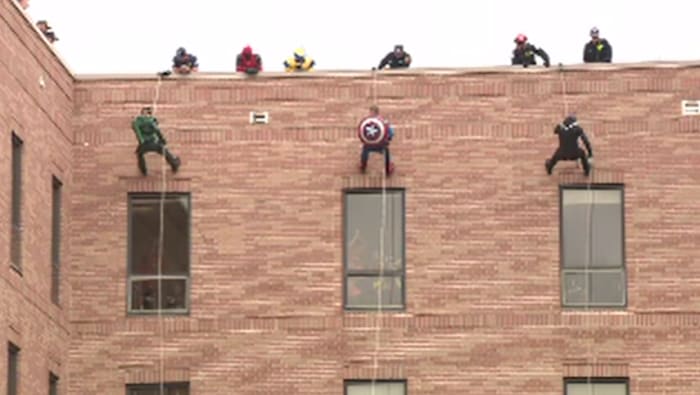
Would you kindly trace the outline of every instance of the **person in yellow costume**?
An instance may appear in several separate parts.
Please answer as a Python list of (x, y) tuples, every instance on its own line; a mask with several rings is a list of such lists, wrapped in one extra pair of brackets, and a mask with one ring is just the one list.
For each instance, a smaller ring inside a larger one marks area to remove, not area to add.
[(302, 71), (310, 71), (315, 65), (315, 61), (309, 57), (306, 56), (304, 49), (295, 49), (293, 56), (288, 58), (284, 63), (285, 69), (287, 72)]

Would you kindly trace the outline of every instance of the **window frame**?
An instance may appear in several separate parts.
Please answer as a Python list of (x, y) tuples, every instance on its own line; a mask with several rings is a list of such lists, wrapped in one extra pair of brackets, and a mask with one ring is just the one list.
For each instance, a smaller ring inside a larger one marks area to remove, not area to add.
[(11, 163), (11, 181), (10, 204), (11, 213), (10, 218), (10, 228), (11, 232), (10, 239), (10, 266), (19, 273), (22, 274), (23, 246), (23, 217), (22, 213), (23, 203), (23, 189), (24, 151), (24, 142), (16, 132), (12, 131), (11, 136), (12, 140)]
[(371, 385), (373, 381), (376, 383), (399, 383), (403, 384), (404, 388), (404, 394), (402, 395), (407, 395), (409, 392), (408, 387), (408, 383), (407, 379), (379, 379), (375, 380), (367, 379), (345, 379), (343, 383), (343, 394), (348, 395), (348, 384), (367, 384)]
[(167, 275), (161, 273), (160, 280), (185, 280), (185, 296), (184, 294), (185, 305), (185, 309), (163, 309), (160, 305), (158, 309), (146, 310), (136, 310), (132, 309), (132, 286), (134, 282), (143, 281), (157, 281), (159, 277), (157, 274), (141, 275), (132, 275), (132, 247), (131, 243), (132, 221), (132, 203), (134, 199), (152, 199), (159, 202), (163, 194), (159, 192), (127, 192), (127, 252), (126, 289), (127, 300), (126, 313), (130, 316), (149, 316), (161, 314), (164, 315), (189, 315), (191, 312), (191, 294), (192, 258), (192, 197), (190, 192), (166, 192), (165, 197), (166, 201), (173, 198), (178, 199), (184, 197), (187, 199), (188, 210), (187, 217), (188, 224), (187, 247), (188, 263), (187, 274)]
[(52, 234), (51, 239), (51, 299), (54, 304), (60, 306), (61, 259), (62, 217), (63, 184), (57, 176), (52, 175), (52, 205), (51, 230)]
[[(560, 272), (559, 280), (560, 288), (560, 299), (562, 308), (574, 310), (589, 309), (620, 310), (627, 309), (629, 302), (628, 276), (626, 260), (626, 234), (625, 229), (626, 225), (625, 206), (625, 188), (624, 184), (612, 183), (593, 183), (591, 184), (560, 184), (559, 189), (559, 252), (560, 256), (559, 260)], [(564, 195), (567, 190), (582, 190), (586, 191), (590, 189), (592, 191), (604, 190), (609, 191), (619, 191), (620, 195), (621, 227), (621, 236), (622, 244), (621, 248), (622, 262), (619, 267), (611, 268), (598, 268), (590, 267), (587, 269), (573, 268), (566, 268), (564, 265), (565, 257), (564, 244)], [(623, 302), (619, 304), (601, 303), (592, 303), (592, 281), (588, 280), (588, 284), (590, 289), (588, 293), (588, 300), (579, 304), (565, 302), (565, 295), (566, 287), (564, 279), (566, 274), (571, 273), (584, 273), (587, 271), (590, 277), (595, 272), (616, 272), (621, 271), (624, 289)]]
[(49, 371), (49, 395), (58, 395), (59, 393), (59, 377), (51, 371)]
[[(349, 277), (379, 277), (378, 273), (373, 271), (355, 272), (350, 272), (347, 256), (347, 221), (349, 212), (347, 203), (350, 195), (368, 194), (373, 195), (377, 194), (381, 197), (383, 190), (382, 188), (345, 188), (342, 192), (343, 217), (342, 218), (342, 253), (343, 257), (342, 290), (343, 310), (347, 311), (368, 312), (377, 311), (379, 307), (360, 307), (349, 305), (347, 292), (348, 284)], [(407, 306), (406, 287), (406, 267), (407, 263), (406, 250), (406, 188), (392, 187), (390, 188), (385, 188), (386, 194), (400, 194), (402, 207), (401, 214), (402, 225), (401, 234), (401, 245), (400, 249), (402, 256), (402, 268), (399, 274), (392, 272), (389, 274), (384, 270), (384, 278), (389, 277), (393, 278), (400, 277), (402, 282), (401, 297), (401, 307), (381, 307), (381, 311), (394, 311), (399, 312), (406, 311)]]
[(568, 395), (568, 389), (567, 384), (585, 384), (590, 382), (592, 384), (625, 384), (626, 388), (626, 395), (630, 395), (630, 381), (628, 377), (591, 377), (590, 379), (587, 377), (565, 377), (563, 385), (563, 395)]
[(20, 347), (11, 342), (7, 342), (7, 349), (8, 353), (7, 360), (8, 362), (6, 370), (7, 378), (7, 385), (6, 390), (8, 395), (15, 395), (19, 394), (20, 386)]
[[(125, 388), (126, 392), (125, 391), (126, 395), (132, 395), (132, 391), (136, 391), (151, 390), (160, 391), (160, 383), (149, 383), (147, 384), (126, 384)], [(190, 393), (190, 382), (163, 382), (163, 388), (167, 395), (167, 390), (174, 389), (186, 389), (188, 394)]]

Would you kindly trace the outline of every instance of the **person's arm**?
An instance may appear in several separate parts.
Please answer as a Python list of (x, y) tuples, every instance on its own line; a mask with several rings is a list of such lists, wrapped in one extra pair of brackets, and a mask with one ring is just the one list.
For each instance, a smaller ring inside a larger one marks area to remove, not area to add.
[(588, 156), (591, 157), (593, 157), (592, 147), (591, 144), (584, 131), (581, 128), (581, 132), (580, 136), (583, 141), (586, 148), (588, 152)]
[(409, 67), (412, 61), (410, 54), (406, 53), (405, 57), (405, 61), (406, 67)]
[(543, 59), (544, 65), (546, 67), (550, 67), (550, 60), (549, 56), (544, 49), (540, 48), (535, 48), (534, 52)]
[(258, 71), (262, 71), (263, 70), (263, 66), (261, 57), (260, 56), (256, 54), (255, 57), (255, 58), (257, 62)]
[(593, 61), (594, 60), (591, 53), (590, 48), (591, 43), (587, 43), (584, 47), (583, 55), (583, 59), (584, 63), (588, 63)]
[(150, 120), (151, 126), (155, 132), (160, 142), (164, 145), (168, 144), (166, 140), (163, 136), (159, 127), (157, 119), (153, 116)]
[(236, 68), (237, 72), (242, 72), (246, 71), (244, 66), (243, 63), (242, 55), (240, 54), (237, 55), (236, 64)]
[(382, 70), (390, 61), (393, 56), (393, 53), (389, 53), (381, 60), (379, 65), (377, 68), (380, 70)]
[(612, 60), (612, 47), (608, 41), (607, 40), (603, 40), (603, 46), (604, 44), (603, 51), (603, 55), (602, 57), (604, 62), (606, 62), (610, 63)]
[(132, 128), (136, 136), (139, 143), (140, 144), (142, 144), (144, 140), (142, 132), (139, 127), (137, 120), (138, 120), (138, 117), (132, 121)]

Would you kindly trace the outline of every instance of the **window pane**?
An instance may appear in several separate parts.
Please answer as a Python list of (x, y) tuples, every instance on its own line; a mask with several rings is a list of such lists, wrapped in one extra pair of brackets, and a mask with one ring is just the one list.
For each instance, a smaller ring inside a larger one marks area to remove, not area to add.
[[(405, 383), (401, 382), (375, 382), (374, 395), (405, 395)], [(372, 395), (372, 382), (360, 383), (347, 383), (347, 395)]]
[[(158, 271), (159, 238), (160, 224), (160, 197), (133, 197), (131, 201), (131, 227), (130, 242), (132, 274), (145, 275), (155, 275)], [(189, 213), (188, 200), (186, 196), (168, 196), (164, 204), (163, 245), (161, 274), (186, 275), (189, 271)]]
[(22, 160), (23, 142), (16, 134), (12, 133), (12, 174), (11, 213), (11, 229), (10, 254), (11, 264), (18, 268), (21, 268), (22, 250), (22, 217), (21, 213), (22, 201)]
[(566, 395), (627, 395), (627, 383), (591, 383), (589, 388), (589, 383), (567, 383)]
[(584, 272), (579, 272), (565, 271), (563, 274), (563, 303), (568, 306), (579, 305), (585, 305), (588, 294), (586, 291), (586, 286), (590, 287), (590, 284), (586, 283)]
[(9, 342), (8, 349), (8, 357), (7, 380), (7, 395), (17, 395), (19, 386), (18, 380), (19, 380), (18, 368), (19, 358), (19, 348), (13, 344)]
[(598, 267), (621, 267), (623, 263), (623, 229), (622, 206), (622, 193), (620, 189), (607, 190), (564, 189), (562, 199), (563, 266), (569, 268)]
[(49, 375), (49, 395), (58, 395), (58, 377), (51, 373)]
[(591, 273), (591, 283), (592, 291), (591, 293), (592, 303), (598, 305), (624, 305), (625, 301), (625, 289), (626, 291), (624, 271), (623, 270), (615, 271), (598, 271)]
[(51, 245), (52, 263), (51, 296), (52, 302), (58, 304), (60, 295), (60, 256), (61, 234), (61, 195), (62, 183), (56, 177), (52, 177), (52, 247)]
[(381, 286), (382, 292), (382, 308), (401, 308), (403, 305), (402, 295), (403, 281), (401, 276), (386, 276), (381, 279), (375, 276), (351, 276), (347, 277), (346, 292), (347, 292), (346, 299), (348, 307), (361, 308), (377, 308), (378, 304), (378, 292)]
[(404, 223), (403, 191), (386, 191), (385, 199), (383, 203), (382, 191), (374, 193), (346, 193), (346, 200), (345, 237), (346, 245), (345, 249), (347, 268), (350, 273), (355, 272), (373, 273), (379, 271), (382, 248), (380, 242), (382, 229), (382, 217), (383, 205), (385, 210), (384, 227), (383, 231), (384, 237), (383, 253), (384, 255), (384, 271), (395, 271), (403, 269), (403, 235)]
[[(131, 310), (137, 311), (148, 310), (157, 310), (158, 296), (158, 280), (132, 280), (131, 293)], [(163, 290), (162, 308), (165, 310), (172, 309), (186, 309), (187, 284), (185, 279), (163, 279), (161, 283)]]

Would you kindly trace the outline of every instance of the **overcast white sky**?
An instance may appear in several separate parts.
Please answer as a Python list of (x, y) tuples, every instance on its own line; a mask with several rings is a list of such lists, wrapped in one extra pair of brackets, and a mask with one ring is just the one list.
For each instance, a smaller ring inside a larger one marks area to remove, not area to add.
[(700, 0), (472, 0), (348, 0), (344, 1), (316, 0), (293, 2), (277, 0), (32, 0), (28, 12), (33, 20), (47, 19), (60, 39), (55, 45), (74, 73), (148, 73), (167, 69), (177, 47), (183, 46), (199, 57), (200, 71), (226, 72), (235, 70), (235, 55), (248, 43), (262, 56), (265, 70), (281, 71), (283, 60), (301, 45), (317, 62), (317, 69), (371, 69), (396, 44), (401, 43), (412, 56), (414, 67), (467, 67), (509, 64), (514, 37), (521, 32), (525, 33), (533, 44), (543, 48), (550, 54), (553, 63), (580, 63), (590, 27), (597, 26), (613, 46), (614, 62), (700, 60)]

